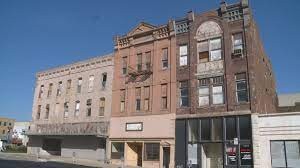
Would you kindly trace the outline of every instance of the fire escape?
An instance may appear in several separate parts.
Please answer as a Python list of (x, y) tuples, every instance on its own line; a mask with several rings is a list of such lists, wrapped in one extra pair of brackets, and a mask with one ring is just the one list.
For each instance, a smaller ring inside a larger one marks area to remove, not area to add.
[(128, 66), (128, 72), (126, 76), (126, 84), (130, 83), (131, 82), (142, 82), (146, 80), (151, 76), (152, 72), (152, 66), (150, 62), (142, 64), (138, 64), (137, 63), (136, 68), (131, 67), (133, 66)]

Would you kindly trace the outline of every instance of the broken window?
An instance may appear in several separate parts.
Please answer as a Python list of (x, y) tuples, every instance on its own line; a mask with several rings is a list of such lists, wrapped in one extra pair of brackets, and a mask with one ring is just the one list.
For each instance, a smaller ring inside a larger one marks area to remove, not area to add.
[(145, 86), (144, 89), (144, 109), (145, 111), (149, 111), (150, 107), (150, 100), (149, 102), (150, 96), (150, 87), (149, 86)]
[(81, 93), (82, 83), (82, 78), (78, 78), (77, 89), (77, 93)]
[(168, 89), (167, 84), (162, 84), (161, 87), (161, 108), (163, 109), (167, 109), (167, 103), (168, 97), (167, 99), (168, 95), (167, 97), (168, 93)]
[(92, 99), (88, 99), (86, 104), (87, 108), (87, 115), (86, 113), (87, 117), (89, 117), (91, 116), (92, 108)]
[(72, 80), (71, 79), (67, 81), (67, 88), (66, 93), (69, 94), (71, 89), (71, 84)]
[(36, 119), (39, 120), (41, 115), (41, 105), (38, 105), (37, 112)]
[(49, 119), (49, 117), (50, 105), (48, 104), (47, 103), (46, 108), (45, 119)]
[(124, 89), (120, 91), (120, 112), (124, 112), (125, 110), (125, 89)]
[(242, 33), (235, 33), (237, 34), (233, 34), (232, 37), (233, 49), (232, 58), (238, 58), (243, 56), (243, 37)]
[(61, 96), (62, 90), (62, 82), (61, 80), (58, 84), (57, 92), (57, 96)]
[(187, 45), (183, 45), (179, 47), (180, 59), (180, 63), (179, 61), (180, 65), (181, 66), (183, 66), (187, 65), (187, 59), (188, 53), (188, 49)]
[(123, 75), (127, 74), (127, 56), (123, 57), (122, 58), (122, 73)]
[(180, 89), (180, 107), (188, 107), (189, 100), (188, 99), (188, 81), (182, 81), (179, 83), (180, 87), (179, 85)]
[(53, 83), (50, 83), (49, 86), (47, 96), (48, 98), (52, 95)]
[(42, 98), (44, 90), (44, 85), (41, 85), (40, 88), (39, 94), (38, 98)]
[(137, 54), (137, 71), (142, 71), (142, 53), (138, 53), (140, 54)]
[(105, 98), (103, 97), (101, 98), (100, 99), (99, 112), (99, 116), (104, 116), (105, 108)]
[(246, 73), (239, 73), (235, 75), (236, 85), (236, 92), (237, 102), (248, 102), (248, 90), (247, 86)]
[(80, 106), (80, 101), (76, 101), (75, 104), (75, 115), (74, 113), (75, 117), (77, 117), (79, 116)]
[(94, 75), (90, 75), (89, 78), (88, 88), (88, 92), (92, 92), (94, 85)]
[(138, 87), (136, 89), (136, 111), (140, 111), (141, 109), (141, 89), (142, 88)]
[(162, 48), (162, 68), (164, 69), (168, 68), (168, 48), (164, 48), (163, 50)]
[(207, 62), (210, 61), (216, 61), (222, 59), (222, 47), (221, 38), (214, 38), (216, 39), (205, 40), (207, 41), (202, 41), (197, 44), (198, 55), (199, 57), (198, 62), (201, 63)]
[(64, 105), (64, 118), (68, 118), (69, 108), (69, 102), (65, 102)]
[(159, 158), (160, 154), (160, 143), (144, 143), (144, 160), (147, 161), (158, 161), (160, 157)]
[(107, 77), (107, 73), (105, 72), (106, 73), (102, 73), (102, 88), (105, 88), (106, 87)]

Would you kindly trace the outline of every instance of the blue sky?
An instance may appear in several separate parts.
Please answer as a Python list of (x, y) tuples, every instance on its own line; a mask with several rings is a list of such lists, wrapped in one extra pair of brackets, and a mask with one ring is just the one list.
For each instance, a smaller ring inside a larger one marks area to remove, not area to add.
[[(153, 0), (149, 1), (133, 0), (124, 1), (120, 0), (38, 0), (0, 0), (0, 116), (15, 118), (20, 121), (31, 120), (31, 113), (35, 79), (35, 73), (41, 70), (112, 52), (113, 46), (113, 37), (127, 32), (141, 21), (145, 21), (154, 24), (165, 24), (169, 19), (182, 17), (189, 11), (201, 12), (218, 8), (220, 0)], [(262, 40), (267, 53), (271, 59), (277, 82), (278, 93), (300, 92), (300, 62), (299, 55), (300, 23), (299, 19), (300, 0), (251, 0), (251, 7), (259, 27)], [(229, 3), (239, 0), (230, 0)]]

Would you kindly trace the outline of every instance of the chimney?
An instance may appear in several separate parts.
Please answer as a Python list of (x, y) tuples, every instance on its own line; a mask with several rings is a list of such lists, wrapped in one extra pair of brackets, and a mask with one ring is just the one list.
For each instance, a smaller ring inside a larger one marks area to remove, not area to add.
[(194, 12), (193, 11), (189, 11), (188, 14), (188, 20), (190, 21), (194, 21)]

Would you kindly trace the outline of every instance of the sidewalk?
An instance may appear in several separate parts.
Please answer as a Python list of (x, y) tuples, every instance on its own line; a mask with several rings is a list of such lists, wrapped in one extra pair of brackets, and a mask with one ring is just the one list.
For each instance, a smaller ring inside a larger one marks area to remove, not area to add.
[[(4, 153), (0, 152), (0, 158), (10, 160), (22, 160), (40, 162), (56, 162), (74, 164), (84, 166), (86, 166), (98, 168), (121, 168), (121, 166), (109, 164), (105, 164), (100, 162), (101, 161), (97, 161), (85, 159), (75, 159), (75, 161), (74, 163), (72, 158), (68, 158), (57, 156), (52, 156), (46, 157), (48, 156), (42, 156), (38, 158), (34, 155), (30, 155), (25, 153)], [(125, 166), (123, 167), (126, 168), (137, 168), (139, 167)]]

